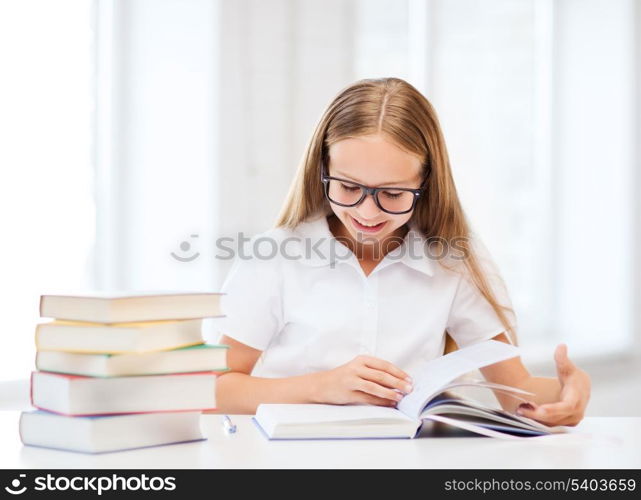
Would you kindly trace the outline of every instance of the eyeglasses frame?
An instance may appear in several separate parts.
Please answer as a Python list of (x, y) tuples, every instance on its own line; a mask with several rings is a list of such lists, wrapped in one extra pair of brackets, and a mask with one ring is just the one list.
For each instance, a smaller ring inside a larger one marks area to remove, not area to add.
[[(357, 206), (363, 202), (368, 195), (372, 195), (377, 207), (386, 213), (394, 215), (399, 215), (411, 212), (415, 207), (418, 200), (424, 191), (426, 182), (429, 175), (429, 170), (423, 182), (423, 186), (419, 188), (388, 187), (371, 187), (346, 179), (339, 178), (327, 175), (324, 167), (321, 171), (321, 181), (324, 185), (324, 192), (328, 201), (337, 205), (345, 207), (352, 207)], [(378, 193), (385, 190), (406, 191), (410, 192), (414, 195), (411, 207), (407, 210), (400, 212), (390, 211), (382, 207), (378, 197)], [(361, 188), (362, 195), (358, 201), (352, 204), (343, 204), (332, 200), (329, 196), (329, 184), (330, 180), (334, 180), (347, 183), (355, 186)]]

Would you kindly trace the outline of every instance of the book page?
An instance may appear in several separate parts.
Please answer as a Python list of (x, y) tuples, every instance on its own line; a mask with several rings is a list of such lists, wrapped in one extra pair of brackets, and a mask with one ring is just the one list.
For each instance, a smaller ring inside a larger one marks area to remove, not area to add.
[(425, 418), (427, 418), (431, 420), (441, 422), (456, 427), (489, 437), (490, 437), (508, 440), (513, 440), (528, 439), (524, 436), (517, 436), (504, 432), (500, 432), (461, 420), (455, 419), (440, 415), (431, 415)]
[(498, 341), (488, 340), (458, 350), (451, 353), (426, 362), (419, 371), (410, 374), (414, 382), (413, 391), (402, 399), (397, 406), (399, 410), (411, 418), (418, 419), (425, 405), (439, 390), (459, 376), (482, 367), (514, 357), (519, 356), (519, 349), (515, 346)]
[(510, 386), (502, 384), (496, 383), (481, 379), (471, 379), (473, 380), (456, 381), (449, 384), (442, 389), (446, 390), (458, 387), (480, 387), (494, 389), (501, 392), (508, 393), (526, 395), (534, 396), (534, 393)]
[(413, 420), (394, 408), (369, 405), (288, 404), (260, 404), (257, 409), (254, 421), (269, 439), (345, 439), (368, 438), (413, 438), (422, 422)]
[(469, 393), (471, 389), (491, 389), (495, 396), (497, 393), (525, 402), (531, 401), (531, 398), (536, 394), (514, 387), (482, 380), (470, 380), (468, 381), (453, 382), (438, 390), (438, 393), (440, 393), (458, 389), (460, 395), (460, 390), (463, 390), (463, 397), (467, 399), (469, 396), (465, 393)]

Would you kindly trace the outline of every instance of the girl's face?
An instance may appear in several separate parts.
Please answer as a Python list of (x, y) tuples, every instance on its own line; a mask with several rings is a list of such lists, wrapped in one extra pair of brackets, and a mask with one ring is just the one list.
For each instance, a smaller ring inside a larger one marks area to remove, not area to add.
[[(422, 180), (421, 171), (422, 162), (419, 157), (403, 150), (383, 136), (379, 134), (341, 140), (331, 145), (329, 149), (329, 164), (328, 168), (330, 176), (355, 182), (371, 187), (392, 187), (419, 188)], [(404, 230), (400, 228), (410, 219), (412, 212), (395, 215), (382, 211), (376, 204), (372, 196), (368, 195), (358, 206), (346, 207), (330, 203), (333, 212), (342, 223), (351, 238), (365, 245), (373, 245), (383, 243), (388, 238), (398, 235)]]

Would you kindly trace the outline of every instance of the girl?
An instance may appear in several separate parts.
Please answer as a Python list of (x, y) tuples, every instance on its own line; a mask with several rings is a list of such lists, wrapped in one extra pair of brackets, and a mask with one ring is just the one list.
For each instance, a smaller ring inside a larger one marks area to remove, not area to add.
[[(470, 231), (455, 188), (443, 136), (433, 107), (413, 86), (398, 78), (359, 81), (343, 90), (328, 107), (315, 130), (274, 229), (253, 239), (252, 255), (235, 261), (223, 286), (224, 320), (220, 342), (232, 346), (228, 353), (230, 371), (219, 377), (217, 389), (218, 410), (228, 413), (254, 413), (259, 403), (309, 403), (394, 405), (413, 388), (409, 374), (423, 362), (443, 354), (447, 333), (460, 347), (487, 339), (516, 343), (515, 322), (505, 287), (487, 251)], [(569, 360), (566, 345), (558, 345), (555, 354), (558, 378), (533, 377), (517, 357), (481, 369), (487, 380), (522, 388), (536, 394), (528, 404), (519, 405), (513, 398), (497, 395), (502, 407), (551, 425), (575, 425), (582, 419), (590, 394), (590, 377)]]

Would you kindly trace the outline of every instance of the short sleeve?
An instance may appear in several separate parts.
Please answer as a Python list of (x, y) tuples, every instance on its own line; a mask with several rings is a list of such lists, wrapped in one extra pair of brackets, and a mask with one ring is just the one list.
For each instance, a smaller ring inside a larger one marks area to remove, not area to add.
[[(459, 275), (459, 281), (452, 304), (447, 325), (447, 330), (459, 347), (490, 339), (507, 330), (492, 307), (474, 283), (466, 267), (465, 272)], [(477, 257), (481, 269), (484, 273), (499, 305), (513, 309), (512, 303), (503, 280), (497, 267), (486, 248), (478, 238), (474, 238), (472, 245)], [(512, 312), (506, 310), (506, 316), (512, 328), (516, 331), (516, 319)]]
[(223, 295), (221, 301), (222, 312), (225, 316), (218, 321), (216, 327), (219, 335), (225, 335), (258, 350), (264, 351), (272, 339), (283, 327), (281, 289), (277, 262), (273, 259), (262, 259), (254, 257), (244, 259), (238, 258), (233, 264), (221, 288)]

